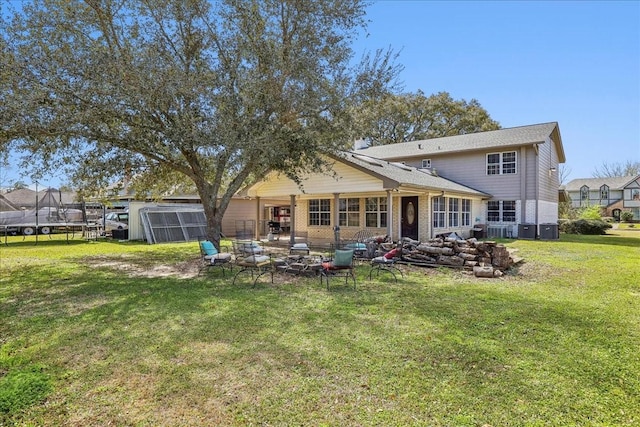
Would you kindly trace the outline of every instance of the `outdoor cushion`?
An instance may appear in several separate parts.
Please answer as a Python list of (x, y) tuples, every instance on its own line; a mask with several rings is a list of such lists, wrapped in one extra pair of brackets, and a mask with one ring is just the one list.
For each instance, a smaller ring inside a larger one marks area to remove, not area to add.
[(362, 243), (349, 243), (345, 246), (349, 249), (363, 250), (366, 249), (366, 244)]
[(216, 261), (221, 262), (223, 262), (230, 261), (232, 256), (230, 253), (218, 253), (214, 255), (209, 255), (205, 256), (205, 259), (209, 260), (212, 264), (216, 262)]
[(336, 250), (335, 253), (333, 265), (337, 267), (347, 266), (351, 266), (353, 261), (353, 250)]
[(398, 253), (398, 249), (396, 248), (395, 248), (383, 255), (385, 259), (391, 259), (395, 257)]
[(295, 243), (292, 247), (292, 248), (297, 249), (308, 249), (308, 245), (305, 243)]
[(258, 265), (263, 264), (269, 262), (270, 258), (269, 256), (265, 255), (253, 255), (243, 259), (240, 264), (245, 265)]
[(255, 243), (252, 243), (248, 244), (243, 244), (242, 249), (243, 253), (256, 254), (261, 254), (263, 251), (263, 249), (259, 244)]
[(212, 242), (208, 241), (201, 241), (201, 246), (206, 255), (216, 255), (218, 252)]

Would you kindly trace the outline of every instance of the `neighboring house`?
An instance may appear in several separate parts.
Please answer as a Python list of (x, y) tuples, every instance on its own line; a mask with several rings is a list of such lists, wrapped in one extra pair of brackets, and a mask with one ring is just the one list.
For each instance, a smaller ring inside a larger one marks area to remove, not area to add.
[(619, 221), (622, 210), (627, 210), (632, 212), (636, 220), (640, 219), (640, 175), (635, 176), (598, 178), (575, 179), (566, 184), (565, 189), (570, 199), (572, 207), (580, 207), (599, 206), (602, 208), (604, 216), (612, 217)]
[(310, 240), (332, 239), (335, 227), (339, 227), (342, 238), (349, 238), (363, 228), (398, 239), (404, 237), (424, 240), (440, 234), (454, 232), (466, 237), (479, 228), (487, 230), (490, 236), (517, 237), (519, 231), (531, 229), (530, 225), (558, 224), (558, 164), (566, 162), (558, 125), (554, 122), (485, 132), (358, 149), (329, 158), (333, 163), (332, 173), (311, 172), (304, 178), (301, 187), (282, 174), (271, 173), (263, 180), (245, 189), (244, 194), (260, 203), (262, 199), (281, 200), (280, 206), (289, 206), (292, 234), (305, 233)]
[(11, 203), (15, 207), (19, 209), (31, 209), (36, 207), (37, 204), (40, 207), (57, 207), (61, 205), (67, 205), (75, 203), (75, 192), (63, 192), (53, 188), (49, 188), (36, 192), (28, 188), (22, 188), (8, 192), (3, 195), (5, 200)]

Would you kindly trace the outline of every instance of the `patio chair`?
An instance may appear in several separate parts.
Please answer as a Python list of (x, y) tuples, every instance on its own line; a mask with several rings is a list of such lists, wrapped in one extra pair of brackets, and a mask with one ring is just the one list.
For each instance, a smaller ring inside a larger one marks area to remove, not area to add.
[(345, 277), (345, 286), (348, 282), (350, 277), (353, 281), (354, 289), (356, 289), (356, 280), (354, 272), (354, 250), (351, 249), (347, 250), (342, 250), (336, 249), (333, 256), (333, 259), (322, 264), (322, 268), (320, 276), (321, 284), (326, 280), (327, 290), (329, 289), (329, 283), (330, 277)]
[(203, 238), (198, 238), (198, 244), (200, 251), (202, 263), (200, 268), (199, 273), (206, 269), (214, 267), (218, 267), (221, 269), (223, 277), (225, 276), (225, 268), (229, 268), (232, 272), (232, 254), (228, 252), (219, 252), (213, 244), (212, 242)]
[(254, 242), (246, 242), (234, 241), (233, 244), (235, 259), (235, 263), (239, 270), (234, 276), (232, 284), (235, 285), (236, 280), (241, 273), (250, 272), (253, 282), (253, 287), (255, 287), (257, 282), (260, 277), (266, 274), (271, 274), (271, 284), (274, 280), (274, 264), (270, 255), (263, 254), (263, 248)]
[(307, 243), (294, 243), (290, 248), (289, 252), (292, 256), (294, 254), (303, 255), (309, 255), (310, 253), (310, 249)]
[(266, 274), (271, 274), (271, 283), (274, 283), (274, 266), (270, 255), (251, 255), (240, 259), (236, 262), (236, 266), (240, 268), (240, 269), (234, 276), (232, 284), (234, 285), (237, 278), (242, 272), (250, 272), (253, 280), (253, 287), (255, 287), (259, 278)]
[(398, 280), (396, 275), (396, 271), (402, 277), (404, 277), (403, 272), (395, 265), (397, 261), (401, 259), (401, 253), (402, 245), (400, 244), (395, 248), (381, 256), (376, 257), (371, 260), (371, 268), (369, 272), (369, 279), (371, 279), (374, 272), (375, 271), (378, 278), (381, 272), (389, 272), (393, 277), (396, 283)]

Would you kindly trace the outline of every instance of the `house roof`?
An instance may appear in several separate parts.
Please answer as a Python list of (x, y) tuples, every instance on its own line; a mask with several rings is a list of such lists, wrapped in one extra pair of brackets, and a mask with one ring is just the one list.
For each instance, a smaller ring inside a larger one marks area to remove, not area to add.
[(579, 191), (581, 187), (586, 186), (592, 189), (599, 189), (601, 186), (606, 185), (611, 189), (618, 190), (622, 189), (628, 184), (636, 179), (640, 178), (640, 176), (627, 176), (623, 177), (616, 177), (594, 178), (583, 178), (575, 179), (567, 183), (565, 187), (566, 191)]
[(4, 194), (5, 199), (17, 207), (34, 207), (36, 204), (36, 197), (38, 201), (39, 206), (56, 206), (60, 204), (74, 203), (75, 193), (71, 192), (59, 192), (57, 189), (51, 188), (40, 191), (37, 193), (33, 190), (26, 188), (22, 188)]
[(557, 122), (545, 123), (504, 129), (422, 140), (365, 148), (357, 151), (371, 156), (390, 160), (411, 157), (422, 157), (432, 155), (458, 152), (510, 148), (545, 143), (549, 137), (555, 143), (560, 163), (564, 163), (566, 160)]
[(358, 169), (362, 170), (381, 179), (386, 180), (396, 187), (409, 186), (414, 186), (430, 190), (454, 192), (484, 197), (489, 197), (491, 195), (433, 174), (428, 171), (399, 163), (391, 162), (387, 160), (380, 159), (365, 155), (360, 152), (344, 152), (339, 155), (331, 157), (336, 160), (349, 164)]
[(20, 209), (8, 200), (2, 195), (0, 193), (0, 211), (15, 211)]

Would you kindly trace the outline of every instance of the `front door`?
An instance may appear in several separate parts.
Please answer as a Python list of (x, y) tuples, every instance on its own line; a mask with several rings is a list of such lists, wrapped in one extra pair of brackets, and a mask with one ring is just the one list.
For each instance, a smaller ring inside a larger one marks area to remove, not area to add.
[(613, 215), (613, 217), (616, 222), (620, 222), (621, 213), (621, 209), (616, 209), (618, 208), (614, 209), (612, 213)]
[(402, 237), (407, 237), (418, 241), (418, 196), (415, 197), (403, 197), (401, 205), (402, 214), (401, 223), (401, 229)]

